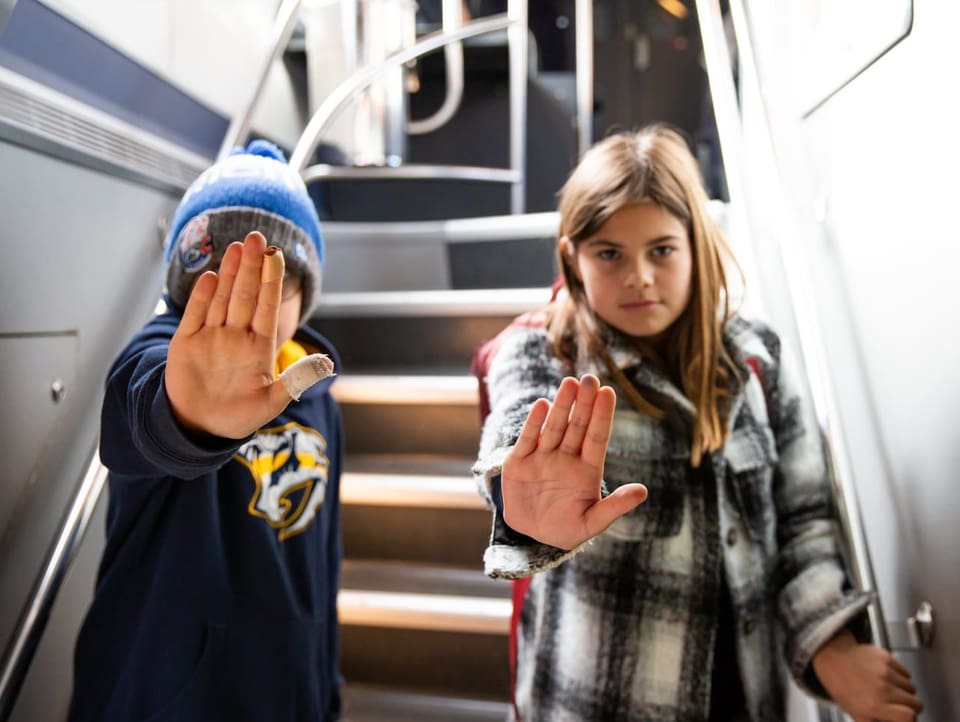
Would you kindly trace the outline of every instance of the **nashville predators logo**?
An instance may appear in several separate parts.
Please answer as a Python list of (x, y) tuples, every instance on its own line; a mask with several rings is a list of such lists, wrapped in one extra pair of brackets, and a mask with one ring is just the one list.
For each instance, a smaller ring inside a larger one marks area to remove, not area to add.
[(255, 438), (241, 446), (234, 458), (249, 469), (257, 487), (249, 504), (249, 513), (262, 518), (279, 531), (278, 536), (281, 541), (303, 532), (313, 521), (324, 500), (327, 485), (329, 461), (325, 454), (326, 440), (316, 432), (294, 422), (282, 426), (261, 430)]

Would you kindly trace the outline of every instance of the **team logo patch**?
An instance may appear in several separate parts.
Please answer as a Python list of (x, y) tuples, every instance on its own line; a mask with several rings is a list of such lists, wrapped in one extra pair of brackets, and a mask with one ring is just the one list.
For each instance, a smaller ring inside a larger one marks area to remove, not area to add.
[(255, 438), (241, 446), (234, 458), (249, 469), (257, 486), (248, 506), (250, 514), (264, 519), (278, 531), (278, 537), (282, 541), (306, 530), (314, 522), (317, 511), (324, 501), (328, 478), (329, 461), (325, 454), (326, 440), (315, 431), (292, 422), (282, 426), (261, 430)]
[(186, 272), (193, 273), (200, 270), (209, 263), (214, 251), (214, 246), (212, 238), (208, 231), (209, 218), (206, 213), (195, 217), (188, 222), (181, 232), (179, 245), (178, 249), (181, 265)]

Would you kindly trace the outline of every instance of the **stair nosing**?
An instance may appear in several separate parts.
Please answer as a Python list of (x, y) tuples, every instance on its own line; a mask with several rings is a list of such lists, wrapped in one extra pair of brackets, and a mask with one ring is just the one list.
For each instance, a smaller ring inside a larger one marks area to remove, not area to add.
[(345, 625), (483, 634), (506, 634), (509, 630), (509, 623), (512, 612), (512, 601), (508, 599), (454, 595), (341, 589), (338, 594), (338, 612), (340, 624)]
[(367, 506), (467, 509), (484, 510), (487, 506), (477, 491), (475, 483), (471, 477), (450, 476), (423, 474), (399, 474), (344, 471), (341, 477), (341, 504)]
[(478, 387), (476, 378), (470, 375), (406, 375), (346, 374), (339, 377), (332, 387), (332, 393), (339, 403), (368, 404), (391, 404), (475, 406), (478, 402)]
[(321, 295), (318, 308), (314, 311), (313, 318), (390, 317), (454, 317), (471, 316), (510, 317), (545, 306), (549, 301), (552, 290), (548, 287), (530, 287), (532, 288), (401, 291), (346, 292), (325, 293)]

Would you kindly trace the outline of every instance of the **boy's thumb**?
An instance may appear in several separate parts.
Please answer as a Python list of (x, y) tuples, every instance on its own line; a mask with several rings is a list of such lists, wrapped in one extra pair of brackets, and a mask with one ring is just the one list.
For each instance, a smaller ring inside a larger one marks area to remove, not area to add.
[(325, 354), (312, 354), (298, 360), (284, 370), (270, 388), (270, 394), (271, 404), (278, 414), (288, 405), (291, 400), (298, 400), (303, 393), (315, 384), (333, 373), (333, 361)]

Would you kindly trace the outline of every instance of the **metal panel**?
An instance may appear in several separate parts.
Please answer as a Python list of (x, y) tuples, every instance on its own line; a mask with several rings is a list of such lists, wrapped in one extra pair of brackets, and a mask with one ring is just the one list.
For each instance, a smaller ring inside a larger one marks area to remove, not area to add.
[(66, 397), (55, 398), (50, 388), (58, 380), (69, 396), (75, 389), (77, 335), (69, 332), (64, 334), (31, 336), (0, 336), (0, 408), (4, 409), (0, 434), (0, 457), (4, 462), (3, 481), (0, 485), (0, 530), (6, 529), (17, 509), (21, 492), (36, 481), (39, 475), (46, 471), (47, 449), (58, 444), (64, 430), (60, 424)]
[[(33, 468), (36, 454), (42, 455), (42, 466), (21, 489), (13, 512), (0, 530), (0, 647), (5, 647), (47, 553), (68, 502), (88, 464), (95, 444), (103, 385), (112, 357), (149, 315), (160, 293), (162, 256), (157, 220), (172, 209), (175, 199), (159, 191), (18, 146), (0, 143), (0, 217), (4, 218), (3, 241), (6, 262), (0, 265), (0, 336), (8, 340), (25, 336), (38, 340), (25, 363), (30, 371), (9, 372), (6, 356), (3, 360), (4, 384), (43, 373), (44, 385), (36, 390), (13, 389), (19, 395), (4, 407), (4, 430), (13, 421), (24, 427), (22, 434), (51, 427), (42, 449), (29, 447), (13, 456)], [(33, 690), (67, 690), (77, 624), (88, 603), (94, 564), (85, 565), (83, 577), (56, 605), (67, 612), (52, 648), (44, 652), (46, 662), (32, 666), (25, 686)], [(26, 719), (62, 719), (63, 693), (39, 692)], [(47, 408), (36, 403), (36, 395), (49, 394), (47, 376), (55, 372), (65, 377), (67, 393), (52, 422)], [(70, 359), (70, 367), (64, 370), (57, 364)]]

